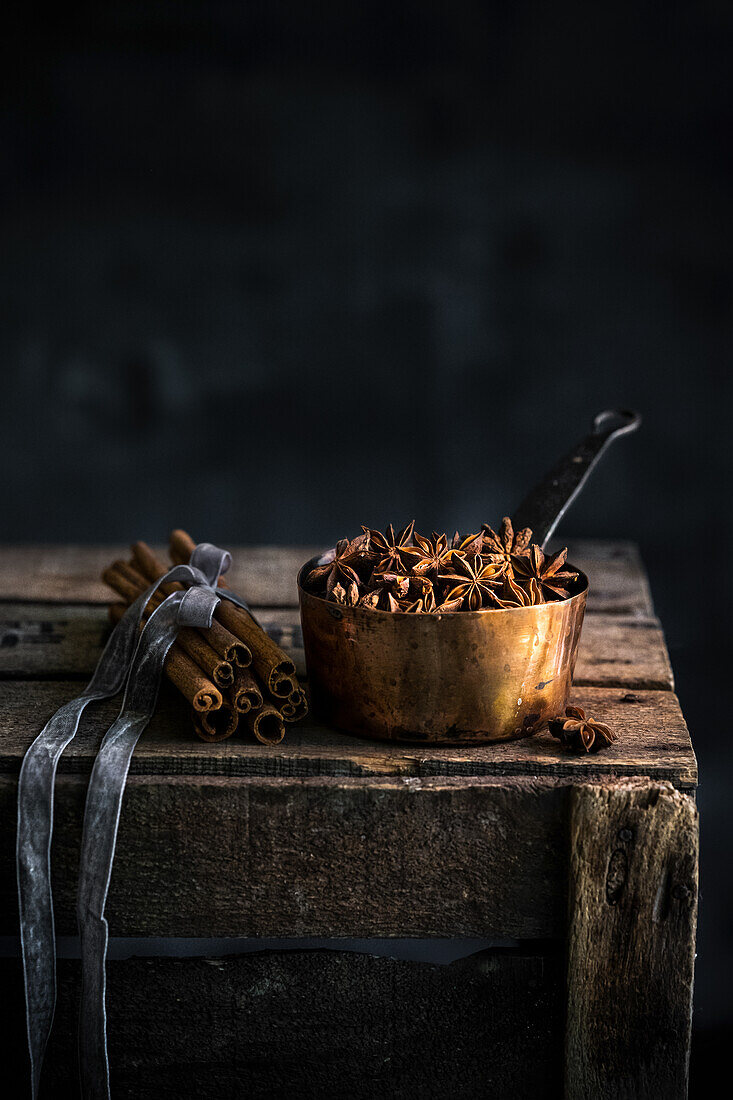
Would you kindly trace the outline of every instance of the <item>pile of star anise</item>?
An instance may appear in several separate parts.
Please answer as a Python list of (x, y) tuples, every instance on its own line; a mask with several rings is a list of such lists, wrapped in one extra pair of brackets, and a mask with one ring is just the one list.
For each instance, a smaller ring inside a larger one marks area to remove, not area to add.
[(485, 524), (479, 533), (463, 536), (457, 532), (451, 540), (434, 532), (429, 539), (414, 531), (414, 521), (395, 534), (391, 524), (384, 533), (363, 526), (363, 534), (352, 540), (341, 540), (308, 575), (306, 582), (309, 590), (339, 604), (396, 612), (423, 613), (509, 609), (565, 599), (578, 573), (564, 571), (567, 549), (547, 557), (538, 545), (532, 543), (529, 527), (515, 533), (509, 516), (504, 518), (499, 534)]

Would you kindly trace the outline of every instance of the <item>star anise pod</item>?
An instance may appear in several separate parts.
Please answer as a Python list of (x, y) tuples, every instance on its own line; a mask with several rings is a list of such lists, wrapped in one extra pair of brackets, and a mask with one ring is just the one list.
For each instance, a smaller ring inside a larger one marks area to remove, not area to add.
[(595, 753), (617, 740), (617, 735), (606, 725), (586, 716), (582, 708), (568, 705), (565, 712), (565, 717), (561, 717), (551, 720), (548, 724), (551, 735), (560, 740), (561, 744), (578, 752)]
[(395, 612), (400, 610), (400, 603), (392, 594), (387, 587), (383, 588), (375, 588), (369, 591), (359, 599), (358, 606), (375, 610), (375, 609)]
[(410, 600), (404, 601), (399, 605), (399, 610), (406, 613), (420, 614), (426, 611), (423, 600), (419, 598), (413, 601)]
[(402, 599), (406, 597), (410, 588), (411, 578), (405, 574), (393, 572), (386, 572), (378, 574), (373, 572), (369, 587), (374, 587), (390, 591), (395, 598)]
[(444, 569), (448, 567), (455, 552), (449, 545), (446, 535), (433, 532), (432, 538), (427, 538), (414, 531), (413, 536), (416, 546), (421, 552), (421, 556), (417, 558), (412, 568), (412, 573), (421, 576), (431, 576), (435, 578)]
[(455, 556), (451, 564), (453, 573), (439, 576), (439, 580), (446, 582), (448, 586), (441, 610), (449, 610), (444, 606), (460, 599), (459, 606), (472, 611), (479, 610), (487, 606), (498, 606), (495, 590), (501, 577), (501, 567), (489, 562), (485, 562), (477, 555), (470, 557)]
[(392, 571), (401, 571), (405, 568), (409, 568), (419, 557), (421, 553), (420, 549), (410, 545), (414, 529), (414, 520), (395, 535), (393, 525), (389, 524), (384, 534), (378, 530), (361, 527), (369, 541), (369, 554), (374, 566), (374, 573), (380, 574)]
[(482, 556), (498, 564), (504, 563), (508, 573), (512, 573), (512, 555), (523, 556), (527, 554), (532, 532), (529, 527), (524, 528), (518, 532), (514, 531), (512, 520), (508, 516), (503, 518), (501, 528), (498, 534), (487, 524), (482, 526), (483, 546), (481, 552)]
[[(504, 609), (529, 606), (533, 603), (532, 598), (514, 579), (508, 570), (504, 574), (502, 586), (494, 594), (497, 605)], [(503, 568), (500, 564), (499, 568)]]
[(527, 555), (512, 555), (512, 568), (515, 580), (531, 597), (535, 604), (551, 600), (562, 599), (568, 596), (568, 586), (578, 577), (577, 573), (561, 570), (567, 558), (567, 547), (547, 558), (538, 544), (531, 544)]
[(369, 590), (359, 599), (359, 605), (375, 609), (394, 611), (401, 610), (401, 602), (407, 599), (410, 588), (411, 578), (406, 575), (392, 572), (378, 573), (373, 573), (369, 583)]
[[(355, 564), (363, 559), (364, 549), (364, 536), (360, 536), (352, 541), (344, 539), (339, 541), (334, 550), (328, 551), (308, 576), (308, 583), (317, 588), (325, 587), (327, 596), (331, 596), (337, 584), (348, 594), (352, 585), (356, 587), (358, 594), (359, 577), (354, 568)], [(343, 602), (337, 598), (337, 602)]]
[(427, 577), (419, 575), (414, 575), (410, 577), (410, 592), (421, 605), (420, 610), (426, 613), (432, 613), (436, 608), (436, 604), (434, 588), (432, 580)]
[(359, 592), (358, 585), (352, 582), (344, 585), (337, 581), (332, 587), (330, 592), (327, 598), (332, 601), (347, 606), (355, 606), (359, 599)]
[(452, 540), (451, 546), (455, 553), (469, 557), (480, 555), (482, 551), (483, 541), (483, 534), (480, 532), (463, 536), (456, 530)]
[(463, 602), (463, 596), (460, 595), (456, 598), (447, 598), (440, 603), (436, 604), (435, 611), (437, 613), (448, 613), (457, 612), (461, 609)]

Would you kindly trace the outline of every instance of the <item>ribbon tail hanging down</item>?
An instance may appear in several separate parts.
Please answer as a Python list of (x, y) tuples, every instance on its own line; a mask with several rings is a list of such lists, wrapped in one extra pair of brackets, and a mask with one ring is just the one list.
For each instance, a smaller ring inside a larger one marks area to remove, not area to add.
[(144, 629), (136, 652), (119, 716), (105, 735), (94, 765), (87, 794), (81, 853), (77, 912), (81, 941), (82, 979), (79, 1043), (82, 1095), (85, 1100), (109, 1100), (109, 1070), (106, 1043), (105, 966), (108, 937), (108, 926), (104, 913), (112, 870), (122, 799), (133, 750), (154, 712), (165, 660), (181, 626), (209, 627), (219, 596), (207, 585), (172, 594), (153, 612)]
[[(81, 716), (89, 703), (114, 697), (126, 683), (140, 636), (139, 629), (144, 610), (150, 598), (163, 583), (181, 582), (201, 592), (206, 592), (228, 566), (231, 559), (228, 553), (211, 547), (211, 552), (203, 555), (206, 572), (190, 565), (177, 565), (152, 584), (131, 606), (112, 632), (90, 681), (82, 694), (59, 709), (46, 724), (25, 754), (19, 778), (16, 858), (21, 946), (24, 977), (28, 1046), (30, 1059), (32, 1100), (37, 1100), (43, 1059), (54, 1016), (56, 996), (55, 931), (50, 869), (55, 777), (61, 754), (77, 733)], [(230, 594), (219, 590), (214, 596), (231, 598)]]
[(138, 598), (112, 633), (91, 680), (81, 695), (59, 708), (26, 752), (19, 776), (16, 857), (21, 945), (24, 977), (28, 1044), (31, 1070), (31, 1091), (33, 1100), (37, 1098), (43, 1058), (54, 1016), (56, 995), (55, 934), (50, 868), (50, 855), (53, 825), (53, 795), (56, 772), (61, 753), (75, 736), (84, 710), (91, 702), (113, 697), (123, 686), (137, 641), (142, 612), (155, 586)]

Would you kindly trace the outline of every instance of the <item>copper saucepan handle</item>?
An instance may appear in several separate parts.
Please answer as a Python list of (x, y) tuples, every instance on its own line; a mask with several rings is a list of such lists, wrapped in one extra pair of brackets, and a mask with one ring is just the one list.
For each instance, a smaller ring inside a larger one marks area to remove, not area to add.
[(512, 516), (515, 529), (531, 527), (533, 531), (533, 540), (544, 548), (570, 505), (582, 489), (590, 474), (606, 448), (615, 438), (634, 432), (643, 421), (639, 413), (628, 410), (605, 410), (595, 416), (591, 433), (587, 435), (565, 456), (555, 465), (521, 503)]

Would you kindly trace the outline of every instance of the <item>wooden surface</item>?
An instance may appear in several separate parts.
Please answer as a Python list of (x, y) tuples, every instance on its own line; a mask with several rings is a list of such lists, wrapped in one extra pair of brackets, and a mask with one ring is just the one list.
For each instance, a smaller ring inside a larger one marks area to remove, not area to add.
[[(387, 743), (357, 739), (327, 728), (309, 719), (288, 730), (285, 741), (272, 750), (240, 737), (213, 745), (205, 744), (191, 734), (186, 706), (173, 689), (166, 684), (156, 714), (133, 756), (131, 773), (141, 775), (176, 775), (273, 776), (277, 777), (398, 775), (409, 776), (451, 775), (538, 776), (581, 778), (646, 774), (656, 779), (666, 779), (683, 789), (694, 789), (697, 773), (688, 732), (673, 692), (580, 687), (574, 691), (574, 700), (609, 723), (621, 733), (619, 741), (599, 754), (577, 755), (563, 751), (546, 729), (533, 738), (475, 747), (449, 747)], [(26, 680), (1, 684), (6, 731), (0, 742), (0, 771), (17, 774), (24, 752), (45, 720), (63, 703), (78, 694), (79, 682), (54, 681), (34, 683), (30, 704)], [(103, 728), (116, 716), (118, 701), (97, 705), (84, 717), (80, 732), (61, 757), (59, 772), (89, 772)]]
[[(464, 936), (533, 939), (562, 935), (565, 918), (565, 832), (569, 787), (553, 780), (428, 778), (254, 779), (134, 776), (127, 783), (107, 912), (111, 929), (121, 936), (324, 936), (329, 937)], [(57, 928), (62, 935), (76, 932), (75, 893), (86, 778), (60, 775), (56, 789), (53, 871)], [(12, 934), (16, 927), (13, 829), (0, 831), (0, 934)], [(14, 816), (16, 783), (8, 777), (0, 777), (0, 821), (9, 822)]]
[[(543, 951), (534, 945), (526, 950), (482, 953), (446, 966), (336, 951), (269, 952), (220, 958), (132, 959), (108, 963), (108, 1020), (112, 1095), (115, 1100), (233, 1100), (244, 1096), (270, 1100), (294, 1096), (308, 1100), (374, 1100), (379, 1097), (422, 1100), (428, 1097), (474, 1100), (478, 1097), (531, 1097), (535, 1100), (557, 1100), (561, 1094), (563, 998), (562, 951)], [(47, 1058), (41, 1100), (78, 1095), (75, 1057), (79, 986), (79, 963), (63, 960), (59, 964), (60, 996)], [(6, 1078), (22, 1069), (25, 1061), (20, 966), (13, 959), (0, 961), (0, 980), (4, 993), (0, 1009)]]
[[(240, 738), (205, 746), (192, 734), (183, 700), (166, 684), (155, 718), (136, 749), (123, 805), (108, 915), (113, 936), (505, 937), (546, 946), (510, 958), (496, 951), (460, 968), (424, 967), (337, 953), (210, 960), (129, 960), (110, 967), (112, 1077), (115, 1096), (276, 1096), (285, 1089), (307, 1096), (382, 1095), (437, 1097), (527, 1096), (618, 1097), (683, 1096), (688, 1052), (697, 869), (696, 763), (643, 568), (633, 545), (580, 542), (571, 545), (571, 559), (590, 576), (591, 589), (575, 678), (574, 701), (614, 727), (620, 740), (599, 755), (570, 755), (546, 732), (521, 741), (471, 748), (386, 744), (353, 738), (308, 719), (273, 750)], [(58, 705), (76, 695), (96, 661), (108, 627), (99, 570), (125, 548), (0, 549), (0, 935), (17, 929), (14, 854), (16, 776), (26, 747)], [(52, 865), (59, 934), (75, 932), (75, 883), (86, 780), (101, 733), (117, 711), (116, 701), (89, 709), (78, 736), (60, 760)], [(233, 585), (253, 602), (270, 632), (304, 669), (293, 576), (314, 548), (234, 550)], [(50, 1051), (48, 1095), (63, 1095), (75, 1072), (69, 1051), (76, 973), (74, 964), (62, 964), (60, 1021)], [(558, 985), (567, 943), (566, 992)]]
[(669, 787), (634, 781), (575, 788), (571, 796), (568, 965), (568, 1012), (566, 1038), (566, 1095), (569, 1100), (658, 1100), (683, 1100), (687, 1091), (687, 1065), (690, 1037), (697, 889), (698, 843), (697, 814), (692, 800)]
[[(274, 751), (238, 738), (214, 745), (203, 745), (190, 732), (186, 708), (175, 691), (165, 684), (158, 712), (133, 757), (133, 774), (200, 774), (240, 776), (387, 775), (536, 775), (566, 777), (594, 777), (645, 774), (691, 790), (697, 782), (696, 764), (683, 718), (672, 689), (672, 675), (661, 629), (653, 614), (647, 581), (633, 545), (574, 543), (575, 558), (591, 576), (591, 591), (576, 672), (575, 700), (612, 724), (621, 735), (618, 743), (601, 754), (578, 757), (563, 752), (547, 732), (530, 739), (498, 745), (456, 749), (387, 745), (348, 737), (311, 720), (288, 732), (285, 742)], [(95, 575), (123, 547), (71, 549), (0, 550), (0, 593), (0, 676), (6, 721), (0, 745), (0, 768), (16, 773), (28, 743), (55, 708), (78, 691), (78, 682), (89, 676), (108, 629), (106, 610), (97, 604), (72, 604), (69, 599), (97, 600), (107, 598)], [(294, 570), (312, 548), (234, 550), (233, 582), (260, 605), (259, 614), (274, 637), (290, 651), (303, 673), (302, 643), (296, 607), (276, 606), (295, 599)], [(103, 717), (114, 714), (113, 704), (85, 717), (81, 734), (61, 758), (62, 771), (88, 771)], [(55, 593), (64, 603), (30, 601), (52, 600)]]

